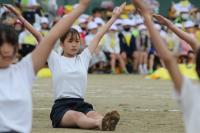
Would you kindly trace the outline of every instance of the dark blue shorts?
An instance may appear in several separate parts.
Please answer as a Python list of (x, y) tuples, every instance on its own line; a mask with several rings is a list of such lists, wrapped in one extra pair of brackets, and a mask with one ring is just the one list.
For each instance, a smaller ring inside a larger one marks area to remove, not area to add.
[(85, 114), (86, 114), (91, 111), (93, 111), (93, 107), (90, 103), (84, 102), (84, 99), (78, 98), (64, 98), (56, 100), (52, 108), (52, 110), (50, 114), (50, 118), (52, 121), (52, 125), (54, 128), (58, 128), (60, 127), (60, 123), (64, 115), (67, 111), (72, 110), (84, 113)]
[(156, 48), (151, 48), (149, 51), (149, 55), (153, 55), (151, 54), (155, 55), (156, 50), (154, 49)]
[(14, 131), (11, 131), (7, 132), (0, 132), (3, 133), (20, 133), (15, 131)]

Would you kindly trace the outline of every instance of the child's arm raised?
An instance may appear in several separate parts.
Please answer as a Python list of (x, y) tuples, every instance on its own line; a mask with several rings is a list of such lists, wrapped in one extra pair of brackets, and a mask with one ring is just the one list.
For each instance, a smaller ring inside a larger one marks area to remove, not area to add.
[(104, 25), (100, 28), (98, 32), (95, 36), (93, 40), (91, 41), (89, 46), (88, 47), (91, 54), (93, 54), (95, 50), (98, 46), (99, 43), (103, 36), (111, 26), (116, 20), (120, 15), (124, 8), (126, 4), (127, 3), (123, 3), (120, 7), (116, 7), (113, 12), (113, 14), (110, 20)]
[(166, 26), (176, 34), (183, 40), (185, 41), (191, 46), (195, 53), (197, 52), (200, 46), (198, 43), (198, 41), (190, 36), (189, 34), (178, 28), (169, 20), (166, 18), (160, 15), (153, 15), (153, 17), (157, 19), (159, 22), (160, 23)]
[(4, 4), (4, 6), (17, 16), (17, 17), (22, 23), (27, 30), (32, 34), (33, 34), (33, 35), (36, 39), (38, 42), (38, 43), (41, 42), (42, 38), (42, 37), (41, 33), (34, 29), (34, 27), (21, 15), (22, 14), (18, 12), (15, 8), (16, 7), (11, 6), (13, 5)]
[(66, 16), (64, 17), (52, 28), (47, 36), (45, 36), (36, 48), (32, 53), (32, 56), (34, 68), (35, 72), (37, 73), (38, 70), (44, 66), (50, 53), (53, 48), (55, 43), (70, 27), (77, 18), (84, 12), (88, 5), (90, 1), (91, 0), (80, 0), (79, 4), (76, 9), (75, 9), (70, 13)]
[(150, 13), (146, 7), (144, 5), (141, 0), (133, 0), (135, 5), (140, 9), (140, 11), (144, 18), (145, 22), (146, 25), (148, 29), (152, 40), (157, 52), (162, 60), (163, 60), (166, 67), (171, 76), (174, 83), (175, 87), (178, 92), (181, 92), (182, 82), (182, 76), (179, 70), (177, 65), (176, 60), (173, 56), (171, 52), (168, 50), (160, 36), (158, 31), (154, 28), (154, 25), (152, 21), (152, 17)]

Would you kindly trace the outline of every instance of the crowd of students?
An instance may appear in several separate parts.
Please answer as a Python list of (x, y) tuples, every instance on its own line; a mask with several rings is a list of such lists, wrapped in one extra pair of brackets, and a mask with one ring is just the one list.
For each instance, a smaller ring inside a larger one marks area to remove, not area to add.
[[(54, 128), (78, 127), (85, 129), (97, 129), (107, 131), (114, 131), (120, 118), (118, 111), (112, 111), (103, 116), (94, 110), (92, 104), (86, 102), (84, 99), (87, 86), (87, 76), (89, 67), (93, 71), (104, 71), (106, 64), (106, 60), (110, 59), (111, 72), (116, 74), (116, 65), (119, 64), (121, 73), (137, 73), (146, 74), (153, 70), (155, 56), (159, 58), (160, 65), (164, 66), (168, 70), (174, 84), (178, 100), (182, 108), (186, 130), (187, 133), (199, 133), (200, 120), (197, 116), (200, 111), (199, 101), (199, 87), (195, 85), (188, 79), (182, 76), (176, 64), (182, 62), (189, 64), (191, 62), (196, 64), (196, 73), (200, 75), (199, 61), (200, 55), (198, 37), (198, 17), (196, 23), (196, 28), (194, 22), (187, 19), (185, 13), (178, 12), (182, 19), (182, 26), (178, 27), (169, 20), (159, 15), (152, 15), (150, 11), (141, 0), (133, 0), (135, 6), (141, 14), (134, 14), (131, 19), (118, 19), (126, 4), (125, 3), (113, 10), (113, 14), (107, 22), (102, 21), (100, 12), (95, 12), (93, 16), (81, 15), (85, 10), (91, 0), (81, 0), (72, 12), (55, 21), (52, 25), (54, 25), (49, 31), (48, 18), (41, 18), (41, 27), (34, 27), (12, 6), (5, 4), (1, 5), (12, 13), (4, 12), (7, 14), (0, 24), (0, 80), (0, 132), (31, 132), (32, 110), (32, 100), (31, 91), (32, 85), (35, 79), (35, 74), (48, 62), (49, 67), (53, 74), (54, 102), (50, 116)], [(22, 51), (18, 61), (17, 54), (19, 49)], [(184, 27), (189, 33), (182, 31)], [(179, 52), (173, 52), (176, 47)], [(130, 62), (131, 68), (127, 67)], [(167, 26), (164, 29), (161, 25)], [(22, 30), (23, 25), (26, 30)], [(172, 42), (180, 40), (178, 43)], [(22, 42), (27, 40), (27, 44)], [(22, 116), (18, 114), (24, 112)], [(182, 39), (186, 42), (181, 43)], [(189, 10), (192, 7), (188, 6)], [(15, 17), (10, 14), (15, 14)], [(197, 10), (196, 15), (198, 16)]]

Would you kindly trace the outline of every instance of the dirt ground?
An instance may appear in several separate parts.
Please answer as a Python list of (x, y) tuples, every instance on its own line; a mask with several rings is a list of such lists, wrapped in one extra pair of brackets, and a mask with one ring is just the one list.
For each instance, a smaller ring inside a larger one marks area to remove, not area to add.
[[(173, 100), (173, 87), (170, 81), (155, 80), (151, 80), (145, 79), (141, 76), (127, 75), (89, 75), (88, 80), (88, 87), (86, 95), (86, 101), (92, 103), (96, 111), (98, 111), (104, 114), (109, 111), (114, 110), (118, 110), (121, 116), (121, 118), (117, 128), (115, 132), (118, 133), (183, 133), (184, 131), (183, 123), (182, 119), (182, 115), (178, 106), (177, 105), (175, 100)], [(51, 122), (49, 116), (50, 111), (53, 101), (52, 88), (52, 84), (51, 79), (39, 79), (34, 83), (33, 96), (33, 128), (32, 132), (35, 133), (98, 133), (101, 131), (97, 131), (74, 129), (53, 129), (51, 126)]]

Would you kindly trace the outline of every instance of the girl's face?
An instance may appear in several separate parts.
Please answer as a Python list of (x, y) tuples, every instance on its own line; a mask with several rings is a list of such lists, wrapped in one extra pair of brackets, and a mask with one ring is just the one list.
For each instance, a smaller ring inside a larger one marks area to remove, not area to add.
[(0, 46), (0, 68), (5, 68), (9, 67), (10, 63), (11, 65), (15, 56), (15, 50), (14, 46), (9, 43), (6, 42), (4, 43)]
[(42, 29), (48, 29), (48, 24), (44, 23), (41, 24)]
[(98, 28), (94, 28), (96, 29), (93, 29), (89, 32), (92, 34), (96, 34), (98, 32)]
[(127, 25), (126, 25), (124, 26), (123, 27), (124, 31), (129, 32), (131, 30), (131, 26)]
[(64, 52), (64, 56), (68, 57), (72, 57), (76, 56), (80, 49), (81, 43), (80, 38), (77, 34), (75, 38), (74, 36), (72, 37), (71, 38), (72, 34), (71, 35), (69, 34), (61, 45), (61, 48), (62, 46)]
[(20, 24), (15, 24), (14, 28), (16, 29), (14, 30), (21, 31), (23, 30), (23, 26)]

